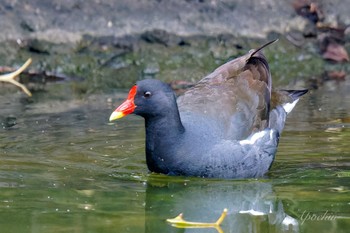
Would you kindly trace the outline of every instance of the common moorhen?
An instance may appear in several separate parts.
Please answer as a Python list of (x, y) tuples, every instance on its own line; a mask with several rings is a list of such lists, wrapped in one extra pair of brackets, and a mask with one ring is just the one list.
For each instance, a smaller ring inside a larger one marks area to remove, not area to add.
[(228, 62), (219, 67), (178, 98), (169, 85), (158, 80), (150, 79), (139, 81), (131, 89), (126, 101), (119, 106), (110, 116), (110, 121), (120, 118), (131, 113), (142, 116), (145, 120), (146, 134), (146, 159), (149, 170), (153, 172), (174, 175), (227, 178), (249, 178), (263, 176), (270, 168), (275, 156), (280, 134), (284, 126), (287, 114), (292, 110), (301, 95), (305, 94), (308, 90), (292, 91), (272, 91), (271, 84), (271, 77), (267, 61), (261, 51), (261, 49), (273, 42), (270, 42), (258, 49), (249, 51), (249, 53)]

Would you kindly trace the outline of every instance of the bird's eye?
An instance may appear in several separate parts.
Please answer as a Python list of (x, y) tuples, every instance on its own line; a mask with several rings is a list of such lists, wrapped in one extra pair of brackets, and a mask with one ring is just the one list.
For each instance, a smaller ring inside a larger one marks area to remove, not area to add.
[(144, 92), (144, 95), (142, 95), (146, 98), (148, 98), (153, 94), (149, 91)]

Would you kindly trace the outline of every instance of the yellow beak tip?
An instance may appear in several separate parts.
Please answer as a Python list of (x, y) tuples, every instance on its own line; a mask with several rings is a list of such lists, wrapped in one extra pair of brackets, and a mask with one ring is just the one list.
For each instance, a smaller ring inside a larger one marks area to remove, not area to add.
[(109, 121), (113, 121), (121, 118), (125, 116), (125, 114), (121, 112), (117, 111), (116, 111), (112, 113), (109, 119)]

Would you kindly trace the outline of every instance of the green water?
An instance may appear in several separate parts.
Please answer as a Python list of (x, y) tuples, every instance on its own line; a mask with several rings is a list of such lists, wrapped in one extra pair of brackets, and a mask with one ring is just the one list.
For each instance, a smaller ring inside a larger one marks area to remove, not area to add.
[[(280, 144), (276, 159), (270, 173), (265, 178), (249, 180), (209, 180), (196, 178), (174, 177), (148, 173), (145, 162), (143, 120), (133, 115), (111, 124), (107, 121), (112, 110), (126, 95), (126, 91), (108, 95), (104, 94), (91, 96), (84, 99), (64, 98), (59, 101), (49, 97), (49, 92), (38, 93), (29, 102), (18, 94), (5, 94), (0, 97), (1, 114), (0, 145), (0, 232), (193, 232), (218, 232), (218, 229), (177, 229), (165, 222), (166, 218), (173, 218), (182, 212), (187, 221), (215, 222), (224, 208), (228, 208), (228, 215), (222, 225), (222, 232), (350, 232), (350, 82), (338, 83), (330, 83), (302, 99), (289, 117)], [(67, 94), (63, 91), (69, 88), (65, 84), (55, 84), (62, 85), (60, 96)]]

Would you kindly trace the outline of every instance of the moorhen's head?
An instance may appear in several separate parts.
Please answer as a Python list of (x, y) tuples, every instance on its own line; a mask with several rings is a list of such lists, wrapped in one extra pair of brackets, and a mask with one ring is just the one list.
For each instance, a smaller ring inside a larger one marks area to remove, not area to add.
[(141, 116), (145, 118), (153, 117), (157, 116), (161, 116), (177, 110), (176, 99), (173, 91), (169, 85), (158, 80), (152, 79), (148, 79), (137, 82), (137, 84), (130, 89), (127, 99), (112, 113), (109, 120), (112, 121), (123, 117), (129, 114), (133, 113)]

